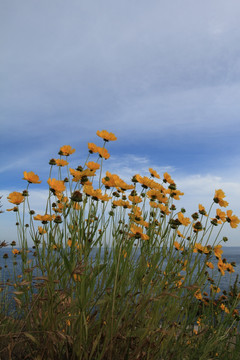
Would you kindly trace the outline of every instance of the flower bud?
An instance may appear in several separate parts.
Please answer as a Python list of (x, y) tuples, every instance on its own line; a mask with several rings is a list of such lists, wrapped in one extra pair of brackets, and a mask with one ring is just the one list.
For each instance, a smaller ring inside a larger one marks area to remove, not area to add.
[(191, 215), (194, 220), (197, 220), (199, 217), (198, 213), (196, 212)]
[(55, 223), (58, 224), (62, 223), (62, 219), (61, 216), (57, 215), (59, 216), (56, 216), (56, 218), (54, 220)]
[(22, 195), (22, 196), (27, 197), (25, 196), (29, 196), (29, 194), (27, 190), (23, 190)]
[(70, 198), (71, 200), (77, 202), (81, 202), (82, 200), (82, 193), (80, 191), (76, 190), (76, 192), (75, 190)]
[(49, 161), (49, 165), (56, 165), (56, 162), (54, 158), (53, 158)]

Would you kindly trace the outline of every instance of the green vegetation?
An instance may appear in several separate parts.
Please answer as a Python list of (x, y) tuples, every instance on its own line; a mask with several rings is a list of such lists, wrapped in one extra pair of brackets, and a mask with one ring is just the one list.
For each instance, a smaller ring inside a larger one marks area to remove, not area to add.
[[(35, 173), (24, 171), (24, 180), (28, 182), (26, 191), (9, 193), (8, 200), (15, 206), (7, 211), (15, 211), (19, 245), (12, 241), (12, 260), (4, 253), (5, 267), (1, 268), (2, 278), (0, 289), (1, 308), (0, 329), (0, 359), (107, 360), (171, 360), (239, 359), (240, 346), (238, 330), (239, 314), (237, 309), (240, 299), (236, 281), (229, 291), (220, 292), (220, 278), (234, 274), (234, 263), (229, 263), (223, 258), (221, 242), (228, 239), (219, 240), (223, 226), (237, 227), (240, 221), (230, 210), (222, 211), (228, 204), (224, 199), (226, 194), (220, 189), (216, 190), (211, 207), (207, 212), (201, 203), (191, 219), (184, 216), (185, 209), (178, 210), (175, 204), (183, 194), (168, 173), (164, 173), (162, 180), (155, 170), (149, 168), (150, 178), (135, 173), (129, 185), (117, 175), (108, 172), (103, 176), (103, 161), (110, 156), (105, 147), (108, 141), (116, 140), (115, 135), (104, 130), (96, 133), (105, 141), (103, 147), (88, 143), (89, 154), (85, 164), (74, 169), (68, 167), (68, 157), (76, 151), (67, 144), (59, 150), (60, 159), (50, 159), (49, 193), (44, 214), (36, 214), (29, 204), (30, 187), (41, 182)], [(8, 280), (4, 274), (9, 262), (13, 261), (13, 275)], [(18, 257), (22, 268), (20, 275), (15, 269)], [(216, 237), (211, 239), (215, 227), (220, 227)], [(9, 294), (14, 302), (14, 308), (10, 307)], [(29, 247), (29, 238), (34, 244), (33, 251)], [(96, 161), (88, 161), (90, 156), (97, 156)], [(7, 243), (1, 242), (0, 247), (4, 247)], [(56, 169), (56, 178), (51, 177)]]

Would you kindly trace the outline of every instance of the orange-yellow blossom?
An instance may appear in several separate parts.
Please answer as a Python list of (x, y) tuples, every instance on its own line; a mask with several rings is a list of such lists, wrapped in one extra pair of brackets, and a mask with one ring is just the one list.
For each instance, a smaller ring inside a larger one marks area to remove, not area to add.
[(99, 137), (103, 138), (103, 140), (107, 142), (109, 141), (113, 141), (117, 140), (116, 136), (112, 133), (110, 131), (110, 133), (106, 130), (99, 131), (99, 129), (96, 133)]
[(17, 192), (12, 192), (12, 194), (11, 192), (7, 198), (9, 202), (15, 204), (15, 205), (19, 205), (20, 203), (24, 202), (24, 198), (25, 199), (23, 195), (21, 194), (23, 193)]
[(38, 184), (42, 182), (39, 180), (39, 176), (35, 174), (35, 173), (31, 171), (32, 172), (28, 172), (24, 171), (23, 175), (24, 173), (24, 175), (23, 179), (28, 181), (29, 183), (33, 183), (37, 184), (38, 182)]

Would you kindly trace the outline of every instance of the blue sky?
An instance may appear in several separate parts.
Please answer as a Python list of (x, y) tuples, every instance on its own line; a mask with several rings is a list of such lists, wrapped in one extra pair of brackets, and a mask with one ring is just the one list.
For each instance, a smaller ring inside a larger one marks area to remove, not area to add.
[[(215, 189), (221, 188), (225, 191), (229, 205), (236, 215), (240, 217), (240, 172), (239, 168), (240, 148), (239, 144), (240, 126), (240, 29), (239, 25), (240, 3), (234, 0), (192, 1), (188, 0), (162, 1), (125, 0), (119, 1), (106, 0), (100, 1), (26, 0), (18, 1), (11, 0), (0, 3), (0, 43), (1, 47), (0, 68), (1, 143), (0, 190), (4, 210), (9, 207), (6, 197), (12, 191), (21, 191), (27, 186), (22, 179), (24, 170), (36, 172), (44, 182), (39, 186), (32, 187), (33, 204), (40, 209), (48, 175), (48, 160), (56, 156), (61, 145), (69, 144), (77, 150), (72, 159), (78, 165), (86, 159), (88, 141), (102, 144), (95, 131), (105, 129), (114, 133), (118, 140), (109, 144), (110, 159), (106, 163), (106, 168), (116, 172), (127, 180), (138, 171), (145, 176), (150, 166), (161, 172), (168, 171), (185, 194), (181, 202), (189, 211), (189, 215), (196, 210), (199, 203), (210, 205)], [(5, 212), (1, 216), (1, 240), (11, 241), (16, 238), (14, 214)], [(232, 247), (240, 245), (240, 230), (227, 231)]]

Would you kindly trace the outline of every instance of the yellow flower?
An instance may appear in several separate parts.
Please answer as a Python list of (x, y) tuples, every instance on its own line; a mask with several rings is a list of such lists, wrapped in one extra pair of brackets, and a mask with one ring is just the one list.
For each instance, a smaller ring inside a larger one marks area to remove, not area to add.
[(166, 171), (163, 176), (164, 176), (164, 180), (162, 181), (167, 182), (170, 184), (173, 184), (174, 182), (174, 181), (171, 177)]
[(205, 216), (207, 216), (207, 214), (205, 210), (204, 205), (203, 207), (200, 203), (199, 206), (199, 213)]
[(225, 197), (225, 193), (220, 189), (219, 189), (215, 191), (214, 199), (213, 200), (221, 206), (223, 207), (227, 207), (228, 206), (228, 202), (227, 202), (224, 200), (222, 199)]
[(229, 225), (233, 228), (237, 228), (237, 227), (240, 222), (240, 220), (237, 216), (233, 215), (232, 214), (232, 210), (227, 210), (227, 218), (226, 220), (231, 224)]
[(132, 207), (130, 203), (128, 202), (130, 201), (125, 201), (121, 199), (117, 200), (114, 200), (112, 204), (115, 206), (121, 206), (126, 209), (126, 208), (130, 208)]
[(142, 198), (140, 196), (134, 195), (136, 196), (129, 195), (128, 198), (132, 203), (137, 204), (142, 202)]
[(178, 230), (177, 229), (177, 234), (178, 236), (183, 238), (184, 240), (185, 236), (183, 236), (183, 234)]
[(220, 259), (222, 255), (223, 251), (222, 249), (222, 245), (217, 245), (213, 248), (214, 252), (214, 253), (216, 257), (216, 258)]
[(15, 249), (13, 249), (12, 252), (14, 255), (19, 254), (21, 252), (19, 250)]
[(85, 165), (91, 170), (98, 170), (100, 168), (100, 164), (99, 164), (95, 162), (91, 161), (92, 162), (89, 162)]
[(185, 226), (188, 226), (191, 222), (189, 218), (185, 217), (184, 216), (182, 212), (181, 212), (179, 213), (178, 214), (178, 219), (181, 224)]
[(105, 160), (109, 158), (110, 156), (110, 155), (107, 150), (107, 149), (99, 147), (98, 148), (98, 152), (100, 157), (104, 158)]
[(24, 196), (19, 192), (12, 192), (12, 194), (11, 192), (7, 198), (9, 202), (15, 204), (15, 205), (19, 205), (20, 203), (24, 202)]
[(99, 129), (96, 133), (99, 137), (103, 138), (103, 140), (107, 142), (109, 141), (113, 141), (117, 140), (116, 136), (112, 133), (105, 130), (99, 131)]
[(221, 209), (216, 209), (216, 218), (219, 219), (224, 222), (226, 221), (226, 213), (220, 210)]
[(46, 231), (45, 229), (44, 229), (40, 226), (38, 226), (39, 235), (40, 233), (41, 235), (47, 232)]
[(224, 312), (229, 313), (229, 309), (223, 304), (220, 305), (221, 310), (226, 311)]
[(202, 295), (200, 289), (198, 289), (194, 294), (194, 295), (198, 300), (202, 300)]
[(33, 183), (38, 184), (36, 183), (41, 183), (41, 181), (39, 181), (39, 176), (35, 174), (35, 173), (31, 171), (32, 172), (28, 172), (24, 171), (24, 177), (23, 179), (28, 181), (29, 183)]
[(64, 181), (58, 180), (54, 179), (56, 178), (51, 179), (49, 178), (47, 182), (49, 184), (50, 188), (54, 190), (55, 192), (59, 193), (63, 192), (66, 188), (64, 184)]
[(88, 148), (90, 153), (97, 153), (98, 151), (98, 146), (93, 143), (88, 143)]
[(169, 208), (166, 206), (162, 204), (159, 204), (159, 208), (160, 208), (162, 214), (169, 215), (170, 213)]
[(185, 250), (184, 249), (184, 248), (180, 246), (180, 244), (176, 241), (175, 240), (174, 245), (175, 249), (181, 251)]
[(69, 164), (66, 160), (62, 159), (55, 159), (56, 165), (61, 167), (65, 166)]
[(43, 222), (45, 223), (49, 221), (51, 221), (55, 219), (55, 215), (51, 215), (47, 214), (43, 215), (37, 214), (34, 218), (34, 220), (38, 220)]
[(206, 264), (209, 268), (214, 269), (214, 265), (210, 262), (206, 262)]
[(195, 253), (199, 252), (197, 253), (201, 253), (208, 254), (209, 252), (209, 250), (207, 246), (202, 246), (202, 244), (200, 243), (195, 243), (195, 246), (193, 252)]
[(149, 171), (152, 176), (157, 178), (160, 179), (160, 175), (154, 170), (151, 168), (149, 168)]
[(134, 234), (130, 234), (131, 237), (140, 238), (143, 240), (149, 240), (149, 236), (145, 234), (143, 234), (143, 230), (142, 228), (137, 226), (133, 224), (130, 229), (130, 231)]
[(61, 155), (65, 156), (69, 156), (69, 155), (74, 153), (75, 152), (75, 148), (74, 150), (70, 145), (65, 145), (61, 147), (59, 153)]
[(218, 262), (218, 269), (221, 273), (223, 277), (225, 274), (226, 269), (227, 271), (227, 264), (223, 262), (221, 258), (220, 258)]
[(217, 293), (219, 293), (221, 291), (219, 287), (213, 286), (211, 283), (210, 287), (211, 291)]

